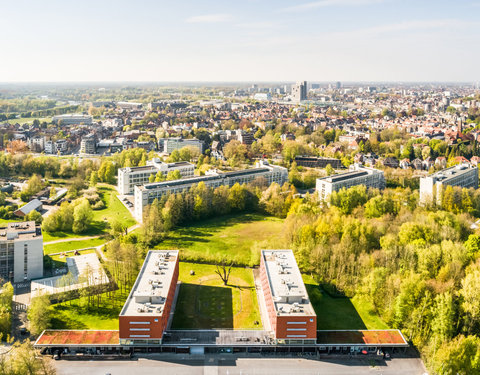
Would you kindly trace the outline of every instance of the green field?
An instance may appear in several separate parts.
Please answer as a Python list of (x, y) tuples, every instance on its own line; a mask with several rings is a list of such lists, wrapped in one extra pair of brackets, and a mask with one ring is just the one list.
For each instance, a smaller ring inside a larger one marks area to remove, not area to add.
[(320, 330), (335, 330), (358, 329), (388, 329), (388, 327), (373, 310), (372, 304), (362, 296), (356, 296), (352, 298), (342, 297), (332, 297), (328, 294), (309, 276), (303, 275), (304, 282), (311, 302), (317, 315), (317, 328)]
[(84, 233), (78, 234), (67, 232), (55, 232), (51, 233), (43, 232), (44, 242), (54, 241), (59, 239), (74, 238), (78, 238), (105, 234), (108, 223), (117, 220), (128, 227), (135, 225), (136, 223), (129, 211), (120, 201), (116, 196), (117, 193), (115, 189), (112, 185), (103, 184), (99, 184), (99, 194), (105, 205), (105, 208), (93, 211), (92, 228)]
[(160, 249), (180, 249), (181, 260), (198, 261), (214, 263), (224, 258), (235, 261), (236, 264), (253, 266), (259, 264), (259, 259), (260, 250), (264, 248), (285, 248), (285, 242), (282, 235), (283, 225), (283, 220), (258, 214), (243, 214), (245, 215), (228, 216), (207, 220), (191, 226), (182, 227), (170, 232), (167, 238), (155, 248)]
[(12, 124), (19, 123), (17, 124), (33, 123), (34, 120), (37, 119), (41, 122), (43, 122), (45, 121), (49, 123), (51, 122), (53, 116), (49, 116), (51, 117), (35, 117), (25, 118), (9, 119), (4, 121), (4, 122)]
[[(248, 268), (232, 268), (227, 287), (215, 272), (215, 266), (202, 264), (181, 262), (179, 278), (182, 282), (180, 288), (173, 321), (172, 328), (179, 329), (212, 329), (216, 328), (245, 329), (261, 329), (261, 321), (254, 284), (252, 270)], [(195, 275), (190, 275), (190, 271), (194, 271)]]
[(44, 247), (44, 254), (49, 254), (67, 251), (72, 250), (81, 249), (91, 247), (95, 247), (101, 245), (105, 243), (105, 238), (93, 238), (93, 239), (74, 241), (70, 241), (62, 242), (54, 244), (46, 245)]

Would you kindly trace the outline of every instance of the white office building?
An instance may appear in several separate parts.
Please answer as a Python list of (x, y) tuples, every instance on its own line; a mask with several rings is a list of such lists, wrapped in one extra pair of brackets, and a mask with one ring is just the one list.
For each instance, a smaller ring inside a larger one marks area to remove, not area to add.
[(117, 189), (120, 195), (134, 195), (134, 186), (148, 184), (151, 174), (156, 175), (159, 171), (165, 176), (167, 176), (169, 172), (177, 170), (179, 171), (182, 178), (189, 178), (194, 176), (194, 172), (195, 166), (188, 162), (165, 163), (160, 161), (161, 160), (157, 158), (147, 161), (147, 166), (119, 168), (118, 172), (118, 176)]
[(4, 281), (22, 282), (25, 280), (29, 280), (43, 277), (43, 238), (40, 226), (37, 226), (33, 220), (28, 222), (16, 222), (8, 223), (6, 227), (0, 228), (0, 276)]
[(478, 189), (478, 167), (469, 163), (465, 163), (439, 171), (425, 177), (420, 178), (420, 203), (425, 204), (435, 202), (441, 204), (443, 190), (445, 186), (458, 186), (464, 188), (471, 188)]
[[(167, 138), (159, 139), (159, 149), (164, 152), (169, 154), (176, 150), (181, 149), (185, 147), (190, 147), (197, 148), (201, 154), (203, 151), (204, 145), (201, 140), (197, 139), (185, 139), (177, 137), (173, 137), (171, 138)], [(163, 149), (162, 147), (163, 144)]]
[(140, 223), (143, 219), (144, 209), (156, 199), (171, 193), (180, 193), (201, 182), (204, 182), (206, 186), (214, 188), (225, 185), (231, 187), (236, 183), (245, 184), (252, 182), (257, 179), (264, 179), (269, 186), (272, 182), (276, 182), (282, 185), (288, 180), (288, 170), (281, 166), (271, 165), (264, 161), (259, 161), (254, 168), (250, 169), (223, 173), (219, 173), (216, 171), (210, 171), (204, 176), (146, 184), (134, 187), (134, 207), (135, 217)]
[(316, 190), (321, 200), (327, 200), (333, 191), (338, 191), (343, 188), (349, 189), (348, 188), (359, 185), (364, 185), (368, 188), (372, 188), (385, 189), (385, 180), (383, 171), (376, 169), (356, 165), (349, 172), (337, 174), (322, 178), (316, 179)]

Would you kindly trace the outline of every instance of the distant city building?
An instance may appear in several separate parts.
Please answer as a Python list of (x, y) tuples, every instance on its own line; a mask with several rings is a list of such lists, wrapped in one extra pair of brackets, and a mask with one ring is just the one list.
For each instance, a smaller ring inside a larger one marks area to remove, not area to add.
[(299, 102), (303, 101), (307, 99), (307, 83), (308, 82), (304, 81), (302, 82), (298, 82), (294, 85), (292, 87), (292, 97), (293, 101), (298, 102)]
[(7, 281), (20, 282), (43, 277), (43, 239), (40, 226), (37, 226), (33, 220), (28, 222), (12, 223), (8, 223), (6, 227), (0, 228), (0, 277)]
[(336, 84), (336, 89), (340, 89), (342, 86), (341, 82), (337, 81)]
[(163, 176), (167, 176), (170, 171), (178, 170), (183, 178), (193, 177), (195, 166), (192, 164), (187, 162), (167, 163), (162, 162), (157, 158), (148, 161), (146, 166), (120, 168), (118, 171), (118, 176), (117, 189), (120, 194), (125, 195), (133, 194), (135, 186), (147, 184), (149, 183), (149, 179), (152, 174), (155, 175), (159, 172), (161, 172)]
[(92, 116), (88, 115), (76, 114), (62, 114), (64, 115), (59, 115), (55, 116), (52, 118), (52, 122), (56, 124), (67, 125), (73, 125), (80, 124), (91, 125), (93, 122)]
[(270, 101), (272, 98), (270, 93), (257, 93), (254, 95), (254, 99), (260, 101)]
[[(193, 147), (199, 150), (200, 153), (203, 153), (204, 149), (204, 145), (203, 141), (194, 138), (192, 139), (185, 139), (178, 137), (174, 137), (168, 138), (159, 139), (159, 149), (166, 153), (171, 154), (174, 150), (178, 150), (184, 147)], [(163, 149), (161, 148), (163, 144)]]
[(119, 315), (119, 340), (121, 345), (158, 345), (162, 343), (163, 334), (167, 328), (169, 318), (176, 291), (179, 271), (179, 250), (150, 250), (147, 254), (146, 258), (127, 299)]
[(383, 171), (376, 169), (356, 165), (354, 169), (348, 172), (317, 179), (316, 182), (316, 190), (321, 200), (327, 200), (332, 192), (339, 191), (342, 187), (347, 189), (353, 186), (362, 185), (366, 186), (368, 188), (372, 188), (385, 189), (385, 180)]
[(271, 165), (263, 161), (261, 161), (256, 164), (255, 168), (244, 170), (223, 173), (219, 173), (215, 171), (208, 171), (206, 175), (202, 176), (171, 181), (166, 181), (146, 184), (134, 187), (134, 210), (136, 219), (141, 222), (143, 219), (144, 208), (149, 205), (156, 199), (171, 193), (180, 193), (201, 182), (210, 187), (214, 188), (225, 185), (231, 187), (236, 183), (243, 184), (251, 183), (256, 179), (264, 179), (269, 186), (272, 182), (276, 182), (282, 185), (288, 180), (288, 172), (286, 168), (274, 165)]
[(464, 163), (459, 165), (442, 170), (425, 177), (420, 178), (420, 202), (423, 204), (434, 202), (441, 205), (442, 199), (443, 188), (447, 186), (456, 186), (464, 188), (471, 188), (478, 189), (478, 167), (468, 163)]
[(27, 143), (30, 149), (31, 150), (35, 152), (40, 152), (44, 151), (45, 147), (45, 137), (43, 136), (36, 136), (28, 139)]
[(56, 141), (46, 141), (45, 144), (45, 153), (48, 154), (59, 154), (57, 153), (63, 154), (67, 152), (68, 148), (68, 144), (66, 140), (64, 139), (60, 139)]
[(237, 140), (239, 141), (243, 144), (250, 145), (255, 141), (254, 135), (250, 132), (249, 132), (239, 129), (236, 130)]
[(142, 103), (134, 102), (125, 102), (121, 101), (115, 103), (115, 106), (123, 109), (138, 110), (142, 109), (143, 104)]
[(96, 140), (95, 136), (92, 134), (82, 138), (80, 145), (80, 154), (95, 154), (96, 152)]
[(309, 298), (292, 250), (262, 250), (260, 264), (260, 279), (268, 317), (270, 329), (273, 333), (277, 344), (315, 344), (317, 335), (317, 317)]

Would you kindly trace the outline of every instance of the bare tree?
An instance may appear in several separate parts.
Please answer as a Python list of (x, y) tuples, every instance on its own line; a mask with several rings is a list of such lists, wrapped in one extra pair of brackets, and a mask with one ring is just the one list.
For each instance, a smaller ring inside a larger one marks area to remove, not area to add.
[(230, 275), (233, 264), (231, 261), (228, 265), (227, 262), (224, 258), (221, 263), (216, 265), (216, 268), (215, 273), (218, 274), (222, 281), (223, 281), (224, 285), (228, 285), (228, 280)]

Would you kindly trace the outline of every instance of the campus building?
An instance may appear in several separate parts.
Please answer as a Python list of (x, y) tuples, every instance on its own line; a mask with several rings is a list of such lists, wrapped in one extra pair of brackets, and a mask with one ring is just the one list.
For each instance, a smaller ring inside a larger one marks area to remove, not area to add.
[(260, 273), (261, 283), (269, 320), (277, 344), (315, 344), (317, 335), (317, 317), (310, 301), (292, 250), (261, 250)]
[(222, 173), (215, 171), (209, 171), (205, 176), (201, 176), (176, 180), (145, 184), (134, 188), (134, 211), (136, 220), (142, 223), (144, 209), (156, 199), (160, 198), (164, 195), (172, 193), (180, 193), (201, 182), (205, 183), (205, 185), (214, 188), (225, 185), (230, 187), (237, 183), (242, 184), (247, 184), (252, 182), (256, 179), (264, 179), (269, 186), (272, 182), (276, 182), (282, 185), (288, 180), (288, 172), (286, 168), (274, 165), (271, 165), (264, 161), (258, 161), (255, 168), (244, 170)]
[(321, 200), (325, 200), (330, 196), (332, 192), (338, 191), (343, 188), (349, 189), (348, 188), (359, 185), (364, 185), (368, 188), (385, 189), (385, 183), (384, 172), (380, 170), (356, 165), (353, 170), (348, 172), (317, 179), (316, 182), (316, 190)]
[(292, 93), (291, 91), (293, 101), (298, 102), (298, 103), (307, 99), (307, 83), (308, 82), (305, 81), (301, 82), (297, 82), (296, 84), (292, 85)]
[(95, 135), (91, 134), (82, 138), (80, 145), (80, 154), (86, 155), (91, 154), (96, 154), (96, 140)]
[(313, 168), (326, 168), (327, 165), (331, 165), (335, 169), (340, 169), (344, 167), (340, 159), (332, 158), (321, 157), (303, 156), (296, 156), (295, 159), (295, 163), (299, 166)]
[(164, 332), (167, 326), (178, 280), (179, 266), (179, 250), (150, 250), (147, 254), (146, 258), (133, 287), (119, 315), (119, 341), (121, 345), (161, 345)]
[(439, 171), (425, 177), (420, 178), (420, 202), (424, 204), (434, 202), (441, 204), (442, 193), (445, 186), (456, 186), (464, 188), (471, 188), (478, 189), (478, 167), (469, 163), (465, 163)]
[(149, 184), (149, 179), (152, 174), (156, 175), (159, 171), (166, 177), (170, 171), (178, 170), (183, 178), (193, 177), (195, 167), (192, 163), (185, 162), (167, 163), (161, 162), (159, 158), (155, 158), (147, 162), (147, 166), (119, 168), (118, 173), (117, 189), (120, 194), (125, 195), (130, 195), (134, 193), (134, 187), (138, 185)]
[(12, 223), (8, 223), (6, 227), (0, 228), (0, 278), (6, 281), (20, 282), (43, 277), (43, 239), (40, 226), (37, 226), (33, 220), (28, 222)]

